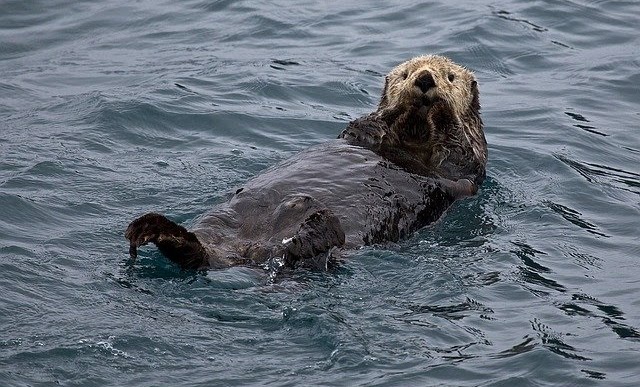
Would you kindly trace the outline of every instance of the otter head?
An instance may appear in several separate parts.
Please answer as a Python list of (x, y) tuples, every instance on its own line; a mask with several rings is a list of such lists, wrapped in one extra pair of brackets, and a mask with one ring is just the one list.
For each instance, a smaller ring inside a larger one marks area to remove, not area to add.
[(480, 167), (484, 170), (487, 155), (480, 110), (477, 82), (472, 72), (447, 58), (435, 55), (428, 55), (414, 58), (395, 67), (386, 77), (383, 93), (376, 113), (403, 142), (416, 150), (421, 158), (433, 168), (437, 168), (448, 160), (459, 169), (476, 169)]

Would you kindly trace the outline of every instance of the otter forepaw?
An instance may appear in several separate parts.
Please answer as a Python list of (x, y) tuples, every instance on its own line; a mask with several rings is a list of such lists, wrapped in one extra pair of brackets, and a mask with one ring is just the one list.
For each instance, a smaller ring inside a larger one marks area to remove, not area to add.
[(446, 179), (442, 179), (442, 187), (451, 195), (455, 198), (461, 198), (475, 195), (478, 190), (478, 186), (468, 179), (463, 178), (456, 181)]

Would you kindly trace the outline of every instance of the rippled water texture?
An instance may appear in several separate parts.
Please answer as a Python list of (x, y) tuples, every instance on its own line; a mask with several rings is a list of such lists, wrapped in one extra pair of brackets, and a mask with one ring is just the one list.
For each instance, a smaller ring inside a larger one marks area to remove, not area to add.
[[(0, 2), (0, 381), (1, 385), (305, 385), (636, 385), (640, 379), (640, 138), (640, 3), (633, 1), (372, 1), (368, 2), (135, 1), (7, 0)], [(488, 178), (478, 196), (456, 204), (440, 222), (397, 245), (360, 250), (333, 273), (302, 271), (274, 280), (265, 271), (241, 267), (206, 273), (182, 272), (152, 248), (144, 249), (135, 265), (128, 260), (124, 229), (132, 218), (150, 210), (160, 211), (187, 226), (250, 177), (307, 146), (335, 137), (348, 121), (375, 109), (385, 73), (395, 64), (422, 53), (443, 53), (474, 70), (478, 76), (490, 155)]]

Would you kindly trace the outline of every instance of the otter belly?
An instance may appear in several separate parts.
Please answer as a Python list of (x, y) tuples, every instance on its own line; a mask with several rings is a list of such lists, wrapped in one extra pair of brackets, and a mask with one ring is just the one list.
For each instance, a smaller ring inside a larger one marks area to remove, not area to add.
[(298, 253), (291, 253), (291, 260), (303, 261), (338, 248), (350, 248), (389, 241), (396, 241), (423, 226), (437, 219), (455, 199), (438, 180), (406, 172), (367, 149), (347, 144), (345, 140), (334, 140), (308, 149), (273, 167), (243, 185), (230, 200), (217, 206), (199, 220), (193, 231), (213, 257), (225, 257), (231, 261), (246, 259), (258, 263), (274, 255), (287, 254), (288, 243), (298, 243)]

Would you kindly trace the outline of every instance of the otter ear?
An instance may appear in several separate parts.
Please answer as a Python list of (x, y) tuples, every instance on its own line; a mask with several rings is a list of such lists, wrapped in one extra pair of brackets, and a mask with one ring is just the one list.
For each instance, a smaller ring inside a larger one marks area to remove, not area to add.
[(379, 111), (386, 107), (388, 103), (387, 93), (388, 89), (389, 79), (389, 75), (385, 76), (385, 83), (383, 88), (382, 93), (381, 99), (379, 103), (378, 108)]

